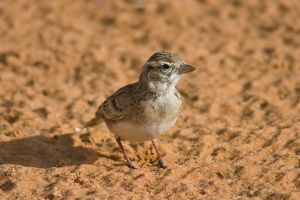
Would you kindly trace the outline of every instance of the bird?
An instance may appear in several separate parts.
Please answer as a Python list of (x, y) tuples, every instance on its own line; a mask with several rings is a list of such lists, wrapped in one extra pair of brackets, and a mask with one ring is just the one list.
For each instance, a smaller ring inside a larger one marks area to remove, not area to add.
[(148, 59), (142, 67), (141, 73), (137, 82), (122, 87), (106, 99), (98, 108), (93, 119), (87, 122), (83, 127), (86, 128), (98, 125), (104, 122), (109, 130), (114, 134), (117, 143), (127, 162), (127, 166), (131, 169), (137, 169), (129, 159), (122, 144), (122, 140), (138, 143), (151, 140), (157, 154), (158, 163), (158, 167), (163, 168), (167, 168), (153, 140), (168, 130), (175, 124), (181, 110), (182, 104), (182, 100), (176, 86), (182, 75), (194, 71), (196, 68), (183, 62), (178, 56), (168, 52), (156, 52)]

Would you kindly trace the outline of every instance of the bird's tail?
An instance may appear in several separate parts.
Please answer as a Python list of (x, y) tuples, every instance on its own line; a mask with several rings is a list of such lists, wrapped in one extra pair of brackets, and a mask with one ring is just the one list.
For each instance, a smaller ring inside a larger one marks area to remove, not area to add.
[(97, 125), (103, 122), (103, 119), (98, 117), (94, 117), (94, 118), (87, 122), (84, 126), (84, 128), (85, 128)]

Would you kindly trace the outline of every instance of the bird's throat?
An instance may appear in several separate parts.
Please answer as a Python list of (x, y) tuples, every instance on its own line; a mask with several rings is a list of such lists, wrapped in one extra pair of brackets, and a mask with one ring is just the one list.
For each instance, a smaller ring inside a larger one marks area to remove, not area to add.
[(150, 81), (146, 84), (148, 84), (148, 89), (153, 92), (158, 93), (163, 93), (167, 91), (168, 89), (168, 82), (156, 81)]

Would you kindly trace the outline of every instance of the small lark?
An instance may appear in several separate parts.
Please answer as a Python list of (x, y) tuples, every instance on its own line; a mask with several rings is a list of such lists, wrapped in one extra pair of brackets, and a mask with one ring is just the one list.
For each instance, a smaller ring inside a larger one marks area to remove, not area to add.
[(159, 52), (152, 55), (144, 65), (138, 82), (123, 87), (105, 100), (99, 107), (94, 118), (85, 125), (85, 127), (93, 126), (99, 124), (104, 121), (111, 132), (115, 134), (116, 140), (127, 161), (128, 168), (135, 169), (137, 168), (130, 162), (121, 142), (121, 140), (126, 140), (132, 142), (141, 142), (151, 140), (158, 156), (158, 166), (162, 168), (167, 168), (159, 153), (153, 139), (164, 133), (174, 125), (180, 112), (182, 103), (180, 95), (175, 87), (181, 76), (186, 73), (194, 71), (195, 67), (185, 64), (179, 57), (167, 52)]

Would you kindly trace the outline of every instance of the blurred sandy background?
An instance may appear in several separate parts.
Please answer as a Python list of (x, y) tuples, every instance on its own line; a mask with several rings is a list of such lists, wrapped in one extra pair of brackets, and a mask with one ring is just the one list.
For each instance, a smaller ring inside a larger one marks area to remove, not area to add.
[[(114, 1), (88, 0), (51, 0), (1, 0), (0, 5), (0, 199), (111, 199), (297, 199), (300, 195), (300, 70), (299, 62), (300, 50), (300, 2), (295, 0), (284, 1), (198, 0), (177, 1), (165, 0), (118, 0)], [(125, 149), (139, 170), (129, 170), (113, 136), (104, 125), (84, 133), (74, 131), (92, 117), (99, 104), (107, 97), (122, 86), (137, 81), (143, 63), (156, 51), (169, 51), (180, 56), (186, 63), (198, 67), (196, 71), (183, 77), (177, 86), (183, 97), (183, 109), (177, 124), (165, 134), (156, 140), (168, 168), (159, 170), (156, 166), (156, 155), (150, 141), (140, 144), (125, 143)]]

